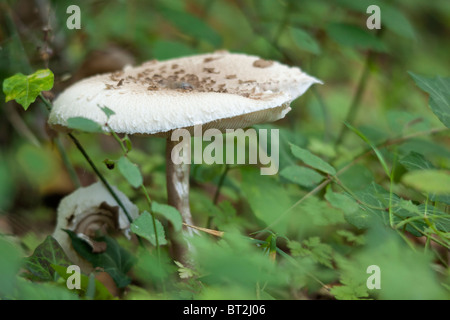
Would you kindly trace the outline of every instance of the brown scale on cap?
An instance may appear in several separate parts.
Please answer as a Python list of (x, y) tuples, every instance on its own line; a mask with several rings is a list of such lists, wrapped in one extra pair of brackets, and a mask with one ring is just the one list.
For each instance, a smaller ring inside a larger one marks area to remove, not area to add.
[(259, 68), (266, 68), (272, 66), (274, 62), (269, 60), (259, 59), (255, 61), (254, 60), (253, 66)]

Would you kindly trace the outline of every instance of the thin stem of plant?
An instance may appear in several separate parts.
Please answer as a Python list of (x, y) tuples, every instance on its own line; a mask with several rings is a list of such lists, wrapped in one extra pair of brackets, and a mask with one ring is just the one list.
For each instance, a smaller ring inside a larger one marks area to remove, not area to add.
[[(351, 103), (345, 119), (343, 123), (348, 123), (353, 124), (355, 118), (364, 92), (366, 88), (368, 80), (370, 73), (370, 66), (376, 54), (372, 51), (369, 51), (366, 58), (361, 76), (359, 81), (357, 87), (356, 91)], [(342, 141), (347, 131), (345, 125), (342, 125), (341, 129), (337, 138), (334, 145), (339, 145)]]
[(56, 137), (54, 140), (56, 146), (61, 156), (62, 160), (75, 187), (76, 188), (82, 187), (81, 186), (81, 184), (77, 174), (71, 162), (70, 161), (66, 151), (65, 150), (59, 137)]

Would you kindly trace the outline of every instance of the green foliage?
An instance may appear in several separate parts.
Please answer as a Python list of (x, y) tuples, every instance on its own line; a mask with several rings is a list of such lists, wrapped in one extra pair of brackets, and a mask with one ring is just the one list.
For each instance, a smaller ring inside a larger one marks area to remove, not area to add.
[(0, 255), (3, 259), (0, 259), (0, 297), (7, 297), (12, 295), (17, 282), (16, 274), (17, 274), (22, 263), (21, 254), (17, 247), (2, 237), (0, 237)]
[[(159, 245), (163, 245), (167, 244), (167, 239), (166, 241), (164, 229), (160, 221), (152, 218), (151, 214), (145, 211), (131, 224), (131, 231), (136, 234), (146, 239), (152, 243), (155, 247), (157, 244), (157, 239)], [(155, 224), (156, 226), (156, 235), (155, 232)]]
[[(254, 129), (279, 129), (279, 174), (263, 177), (256, 166), (192, 164), (190, 180), (190, 204), (195, 226), (226, 232), (221, 239), (208, 234), (193, 239), (193, 266), (176, 261), (171, 254), (170, 232), (180, 233), (183, 219), (176, 209), (167, 205), (164, 140), (113, 133), (107, 123), (116, 112), (98, 102), (106, 120), (103, 124), (84, 118), (68, 119), (71, 129), (104, 135), (79, 135), (79, 139), (94, 164), (105, 163), (98, 170), (111, 184), (123, 191), (142, 213), (131, 225), (132, 239), (137, 235), (146, 241), (103, 237), (94, 240), (106, 243), (107, 251), (95, 254), (87, 242), (70, 233), (74, 249), (98, 270), (106, 270), (122, 290), (119, 299), (375, 299), (449, 299), (450, 282), (447, 251), (450, 247), (449, 182), (450, 154), (448, 141), (450, 88), (448, 75), (435, 76), (450, 68), (446, 40), (448, 4), (437, 0), (417, 7), (415, 1), (352, 0), (318, 1), (202, 1), (157, 0), (153, 1), (87, 1), (82, 7), (82, 30), (67, 30), (64, 19), (56, 19), (50, 32), (43, 37), (41, 29), (33, 27), (13, 1), (5, 2), (0, 14), (0, 77), (3, 83), (2, 101), (16, 100), (25, 110), (41, 93), (53, 88), (53, 74), (49, 69), (31, 73), (48, 64), (55, 74), (55, 96), (70, 82), (90, 74), (120, 69), (126, 64), (136, 65), (149, 60), (174, 58), (221, 49), (249, 54), (297, 67), (325, 82), (291, 103), (292, 110), (285, 118), (270, 124), (257, 124)], [(65, 286), (67, 258), (53, 238), (45, 238), (53, 228), (55, 200), (74, 189), (60, 162), (61, 158), (45, 133), (46, 114), (44, 108), (32, 108), (25, 113), (10, 103), (0, 108), (0, 226), (8, 233), (32, 227), (23, 237), (0, 237), (0, 299), (113, 299), (107, 289), (90, 274), (81, 274), (81, 290), (68, 290)], [(84, 185), (95, 178), (90, 167), (63, 134), (60, 140)], [(381, 7), (381, 30), (366, 29), (367, 9), (372, 3)], [(367, 288), (367, 267), (375, 264), (381, 269), (381, 290)], [(64, 17), (70, 1), (49, 1), (56, 17)], [(43, 101), (49, 109), (52, 98)], [(55, 133), (47, 130), (52, 141)]]
[(166, 7), (161, 9), (160, 13), (168, 20), (176, 26), (179, 30), (195, 39), (203, 39), (211, 44), (215, 47), (220, 46), (221, 40), (220, 35), (218, 35), (216, 31), (204, 21), (189, 13), (185, 11), (180, 11)]
[(292, 144), (291, 145), (291, 151), (294, 156), (309, 166), (323, 172), (331, 175), (335, 175), (336, 174), (336, 170), (330, 165), (319, 157), (313, 154), (307, 150)]
[(99, 253), (94, 253), (92, 247), (84, 240), (80, 238), (73, 232), (69, 230), (64, 230), (69, 236), (72, 242), (73, 247), (79, 255), (91, 263), (94, 268), (97, 267), (101, 268), (111, 276), (118, 287), (121, 288), (129, 284), (131, 280), (127, 275), (127, 273), (131, 268), (135, 261), (135, 257), (118, 245), (117, 241), (107, 236), (97, 237), (95, 241), (106, 243), (106, 251)]
[(375, 51), (384, 52), (388, 50), (381, 40), (371, 33), (357, 26), (346, 24), (337, 23), (333, 23), (328, 26), (327, 31), (329, 36), (335, 41), (341, 45), (361, 49), (371, 49)]
[(450, 194), (450, 174), (447, 170), (426, 169), (428, 170), (413, 171), (408, 173), (403, 176), (402, 180), (405, 184), (423, 192), (428, 193), (432, 193), (440, 195)]
[(41, 280), (48, 281), (56, 280), (55, 275), (55, 270), (52, 265), (63, 267), (67, 267), (72, 264), (59, 244), (52, 236), (48, 236), (43, 243), (39, 245), (31, 256), (25, 259), (24, 266), (32, 275)]
[(152, 212), (159, 214), (166, 218), (169, 222), (170, 221), (176, 232), (180, 231), (182, 227), (182, 218), (180, 212), (175, 208), (171, 206), (163, 204), (160, 204), (154, 201), (152, 203)]
[(280, 176), (288, 180), (301, 186), (307, 187), (311, 187), (316, 185), (323, 180), (323, 176), (313, 170), (306, 167), (296, 166), (289, 166), (280, 171)]
[(3, 91), (6, 96), (5, 101), (15, 100), (18, 104), (19, 103), (26, 111), (32, 102), (34, 102), (39, 94), (43, 91), (47, 91), (52, 89), (54, 81), (54, 74), (48, 69), (42, 69), (44, 70), (39, 70), (32, 74), (27, 76), (20, 73), (18, 73), (13, 76), (8, 78), (3, 81)]
[(414, 79), (415, 82), (419, 87), (430, 95), (429, 101), (429, 105), (431, 109), (435, 114), (447, 128), (450, 128), (450, 78), (445, 78), (437, 76), (433, 78), (430, 78), (422, 76), (409, 72), (410, 76)]
[(270, 177), (262, 176), (260, 175), (258, 170), (248, 168), (244, 168), (241, 170), (242, 176), (242, 183), (241, 187), (246, 199), (251, 207), (252, 211), (257, 218), (268, 225), (277, 224), (273, 226), (276, 231), (284, 234), (286, 230), (288, 221), (283, 215), (292, 202), (280, 184)]
[(319, 237), (311, 237), (301, 242), (291, 241), (287, 244), (290, 250), (293, 257), (311, 257), (313, 260), (326, 266), (326, 267), (333, 268), (332, 263), (332, 247), (326, 244), (322, 243)]
[[(367, 236), (367, 243), (365, 250), (361, 250), (353, 255), (351, 259), (338, 258), (337, 262), (341, 273), (341, 287), (333, 287), (332, 292), (340, 299), (363, 298), (369, 294), (382, 299), (411, 299), (415, 300), (426, 299), (449, 299), (449, 293), (444, 290), (430, 267), (431, 256), (422, 252), (410, 250), (393, 231), (385, 228), (376, 223), (371, 228)], [(365, 285), (368, 278), (367, 269), (371, 265), (378, 265), (381, 271), (381, 290), (369, 289)]]
[(141, 173), (139, 169), (136, 164), (132, 163), (126, 156), (123, 156), (118, 160), (117, 165), (119, 171), (128, 182), (135, 188), (136, 188), (140, 187), (143, 183), (143, 178)]
[(320, 46), (316, 40), (312, 37), (305, 31), (301, 29), (293, 27), (291, 27), (290, 29), (289, 27), (290, 34), (296, 45), (300, 48), (306, 51), (317, 55), (321, 53), (321, 49)]
[[(80, 289), (75, 289), (80, 296), (84, 297), (89, 298), (89, 289), (90, 291), (92, 286), (91, 284), (93, 280), (93, 287), (94, 289), (90, 299), (101, 300), (110, 300), (114, 298), (111, 294), (101, 282), (94, 278), (91, 280), (94, 275), (87, 276), (83, 274), (79, 274), (80, 278)], [(73, 274), (67, 273), (67, 268), (60, 265), (53, 265), (52, 263), (51, 267), (62, 279), (66, 280)]]

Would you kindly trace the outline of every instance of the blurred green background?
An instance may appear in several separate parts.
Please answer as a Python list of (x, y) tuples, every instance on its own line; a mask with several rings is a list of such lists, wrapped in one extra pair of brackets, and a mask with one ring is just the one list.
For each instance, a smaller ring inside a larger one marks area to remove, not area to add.
[[(292, 111), (282, 120), (256, 128), (280, 128), (280, 174), (274, 177), (262, 177), (254, 167), (234, 168), (228, 172), (217, 204), (212, 203), (224, 166), (193, 165), (191, 172), (191, 206), (196, 224), (224, 230), (236, 230), (246, 235), (262, 229), (315, 187), (324, 178), (308, 183), (294, 180), (284, 169), (299, 163), (288, 148), (290, 143), (306, 148), (339, 169), (345, 166), (369, 146), (344, 125), (345, 121), (356, 127), (374, 144), (434, 129), (442, 130), (444, 126), (428, 107), (428, 95), (418, 88), (407, 71), (426, 76), (448, 76), (450, 68), (450, 2), (446, 0), (427, 1), (419, 0), (388, 1), (318, 0), (211, 0), (111, 1), (89, 0), (78, 3), (64, 0), (42, 1), (3, 0), (0, 4), (0, 79), (48, 67), (55, 73), (55, 85), (52, 94), (56, 95), (73, 82), (94, 74), (117, 70), (128, 64), (137, 65), (152, 58), (160, 60), (223, 49), (258, 56), (296, 66), (323, 81), (292, 103)], [(324, 189), (298, 206), (273, 230), (290, 240), (281, 239), (280, 246), (291, 253), (302, 267), (287, 268), (285, 274), (261, 279), (263, 298), (330, 298), (321, 284), (340, 283), (343, 289), (337, 292), (344, 298), (368, 297), (356, 276), (350, 261), (362, 265), (373, 256), (383, 260), (379, 264), (391, 264), (387, 289), (380, 294), (371, 292), (371, 297), (392, 298), (409, 298), (448, 297), (441, 284), (449, 280), (447, 247), (432, 248), (422, 255), (422, 248), (401, 255), (405, 242), (421, 248), (423, 241), (405, 232), (402, 236), (377, 229), (366, 231), (331, 202)], [(54, 229), (57, 206), (61, 198), (75, 189), (52, 140), (52, 132), (46, 127), (47, 111), (38, 101), (27, 113), (14, 102), (3, 103), (5, 94), (0, 93), (0, 232), (20, 236), (24, 254), (28, 254)], [(428, 204), (426, 196), (402, 184), (401, 177), (407, 170), (396, 161), (413, 151), (422, 154), (438, 168), (450, 169), (450, 138), (447, 130), (436, 135), (426, 134), (406, 140), (382, 151), (386, 161), (397, 169), (391, 180), (385, 175), (377, 157), (370, 155), (356, 163), (340, 177), (341, 183), (354, 192), (363, 191), (375, 193), (374, 183), (419, 206)], [(252, 273), (260, 264), (260, 256), (245, 245), (236, 245), (237, 252), (252, 252), (242, 261), (226, 246), (216, 264), (208, 263), (207, 256), (216, 250), (210, 243), (203, 243), (198, 257), (213, 276), (219, 274), (227, 279), (206, 278), (207, 289), (190, 292), (179, 297), (214, 298), (242, 297), (254, 299)], [(141, 168), (151, 196), (160, 203), (166, 202), (163, 140), (132, 137), (134, 148), (130, 156)], [(111, 137), (80, 134), (79, 139), (107, 178), (141, 208), (145, 208), (145, 200), (119, 175), (109, 171), (101, 163), (106, 158), (116, 158), (122, 153)], [(88, 185), (96, 180), (89, 167), (70, 141), (62, 141), (83, 185)], [(67, 7), (75, 3), (81, 8), (81, 30), (70, 30), (66, 27)], [(373, 3), (381, 7), (381, 30), (368, 30), (366, 8)], [(448, 215), (448, 202), (433, 203), (444, 215)], [(397, 274), (416, 263), (418, 270), (406, 272), (399, 281)], [(424, 292), (415, 294), (413, 287), (424, 286)], [(407, 282), (420, 277), (425, 284)], [(385, 244), (385, 251), (375, 246), (379, 241)], [(224, 273), (226, 260), (234, 262)], [(432, 260), (437, 264), (433, 270), (428, 265)], [(145, 294), (135, 288), (137, 298)], [(343, 191), (333, 184), (333, 191)], [(364, 243), (359, 235), (367, 235)]]

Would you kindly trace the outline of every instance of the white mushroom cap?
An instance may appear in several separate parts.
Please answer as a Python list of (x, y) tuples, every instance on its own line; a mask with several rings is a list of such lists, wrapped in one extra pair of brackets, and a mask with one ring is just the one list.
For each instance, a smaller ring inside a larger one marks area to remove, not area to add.
[(116, 113), (107, 122), (115, 132), (133, 134), (163, 134), (179, 128), (190, 128), (196, 125), (203, 125), (203, 129), (210, 128), (225, 129), (244, 128), (256, 123), (270, 122), (283, 118), (290, 109), (289, 104), (307, 90), (312, 84), (321, 82), (303, 72), (298, 67), (289, 67), (274, 61), (264, 60), (258, 57), (221, 51), (213, 53), (180, 58), (159, 62), (154, 60), (134, 68), (129, 67), (119, 72), (95, 76), (81, 81), (66, 89), (55, 101), (50, 116), (49, 123), (56, 128), (66, 127), (68, 119), (74, 117), (86, 117), (104, 126), (107, 119), (100, 107), (106, 106)]
[[(84, 270), (89, 269), (89, 264), (76, 253), (72, 246), (71, 241), (67, 233), (62, 229), (67, 229), (73, 231), (83, 238), (87, 240), (94, 235), (95, 231), (108, 227), (122, 232), (128, 237), (130, 224), (124, 212), (101, 182), (97, 182), (87, 187), (79, 188), (75, 191), (61, 200), (57, 210), (57, 223), (53, 236), (59, 243), (73, 263), (77, 264)], [(121, 192), (116, 187), (112, 186), (116, 194), (133, 220), (139, 216), (139, 209)]]

